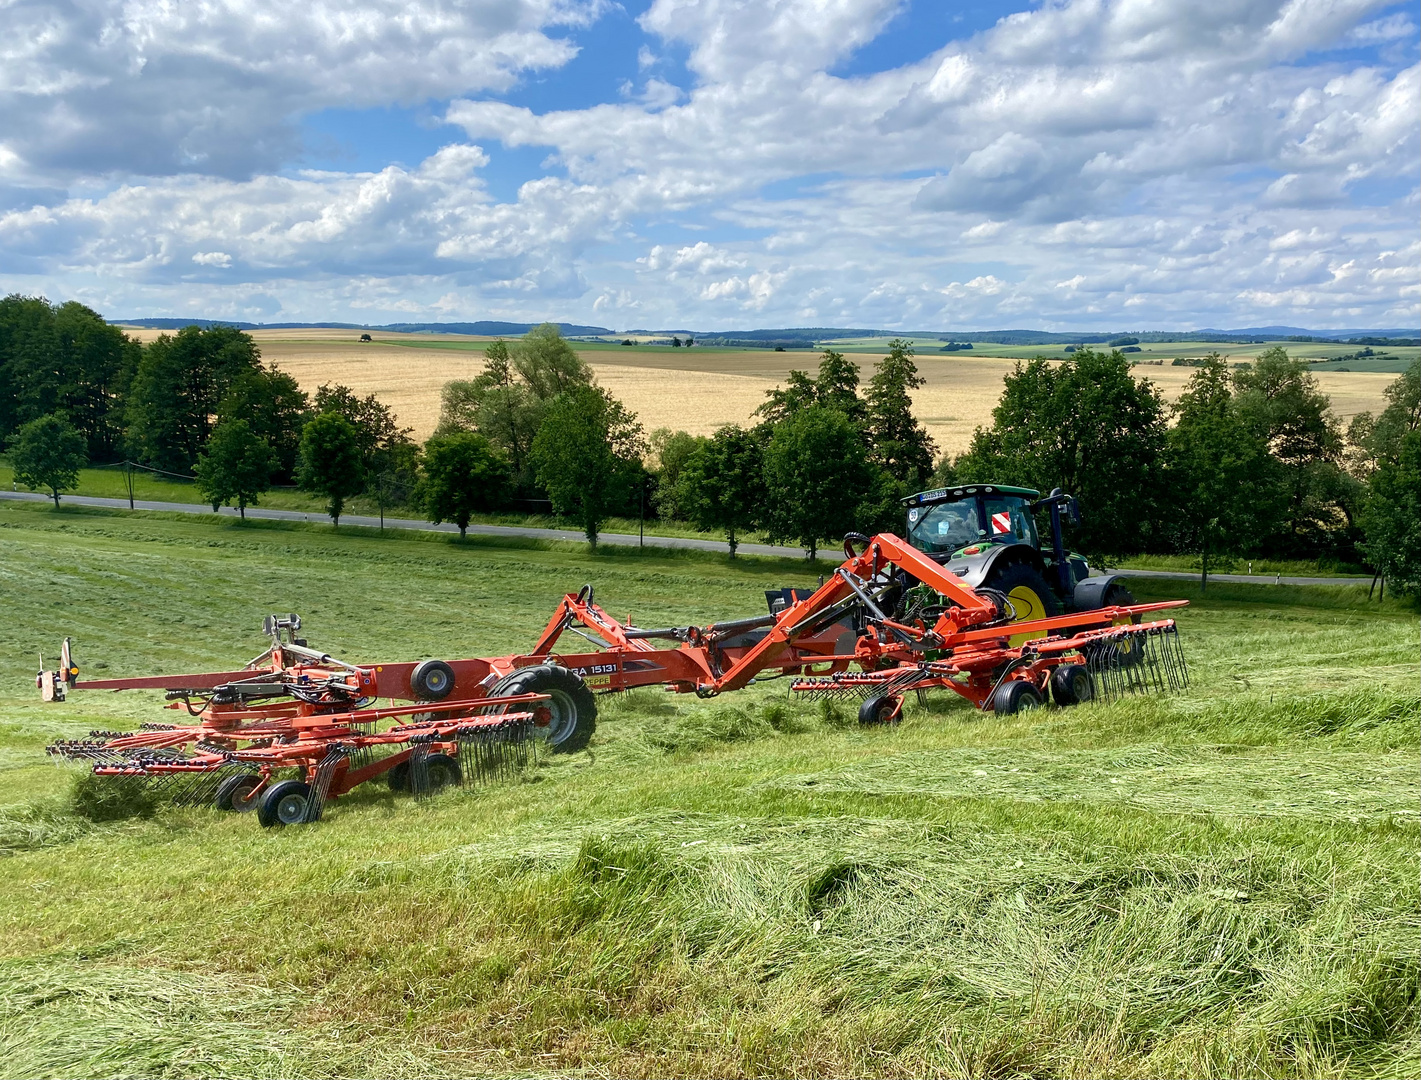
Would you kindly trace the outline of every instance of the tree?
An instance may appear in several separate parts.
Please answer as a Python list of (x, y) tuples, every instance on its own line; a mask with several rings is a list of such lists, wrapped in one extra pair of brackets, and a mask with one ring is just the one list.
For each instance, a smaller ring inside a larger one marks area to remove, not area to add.
[(764, 451), (765, 503), (763, 524), (772, 541), (794, 539), (805, 548), (810, 559), (815, 558), (820, 539), (837, 538), (857, 528), (860, 505), (873, 489), (875, 477), (858, 427), (839, 410), (816, 404), (777, 424)]
[(1360, 490), (1342, 470), (1344, 442), (1340, 426), (1330, 409), (1330, 403), (1303, 362), (1290, 358), (1283, 347), (1274, 347), (1260, 354), (1252, 365), (1235, 371), (1233, 378), (1236, 412), (1265, 443), (1289, 494), (1269, 541), (1268, 548), (1283, 553), (1313, 556), (1348, 544), (1348, 534), (1362, 497)]
[(0, 299), (0, 444), (7, 440), (19, 425), (51, 413), (63, 414), (85, 439), (90, 460), (116, 455), (122, 439), (124, 398), (141, 350), (140, 344), (103, 320), (95, 311), (73, 301), (55, 307), (43, 299), (13, 295)]
[(509, 455), (519, 489), (532, 490), (537, 478), (528, 458), (534, 436), (540, 427), (551, 399), (573, 385), (591, 386), (591, 372), (553, 325), (544, 323), (515, 344), (512, 351), (501, 338), (490, 344), (485, 352), (486, 368), (475, 380), (447, 382), (443, 390), (439, 435), (461, 430), (479, 432)]
[(199, 456), (195, 469), (198, 489), (216, 512), (219, 506), (235, 501), (244, 520), (246, 506), (256, 504), (260, 495), (269, 490), (275, 455), (266, 440), (255, 433), (249, 423), (242, 419), (229, 419), (218, 424), (213, 430), (203, 454)]
[(417, 497), (430, 521), (437, 524), (447, 520), (459, 526), (461, 540), (465, 538), (468, 524), (473, 513), (494, 509), (501, 505), (512, 478), (508, 459), (483, 436), (471, 431), (432, 437), (425, 445), (424, 466)]
[(34, 490), (48, 489), (58, 509), (60, 491), (72, 489), (78, 484), (78, 472), (86, 463), (84, 438), (63, 416), (52, 414), (28, 422), (19, 428), (11, 445), (10, 458), (16, 482)]
[(1421, 428), (1413, 427), (1399, 441), (1395, 457), (1381, 461), (1374, 475), (1371, 492), (1364, 515), (1365, 551), (1372, 565), (1403, 595), (1421, 596)]
[(1206, 589), (1210, 556), (1246, 548), (1277, 511), (1280, 501), (1274, 465), (1265, 441), (1235, 407), (1225, 362), (1215, 353), (1194, 373), (1175, 408), (1177, 423), (1169, 433), (1169, 464), (1175, 501), (1171, 509), (1176, 536), (1182, 547), (1200, 552), (1201, 561), (1201, 591)]
[(1156, 546), (1172, 509), (1161, 504), (1166, 436), (1165, 405), (1153, 383), (1132, 378), (1128, 361), (1118, 352), (1106, 354), (1082, 346), (1071, 359), (1054, 366), (1039, 358), (1016, 366), (1008, 376), (990, 428), (977, 428), (968, 452), (954, 463), (957, 483), (990, 482), (1028, 486), (1046, 491), (1058, 486), (1079, 498), (1083, 523), (1074, 531), (1073, 541), (1086, 551), (1107, 556), (1126, 555)]
[(693, 436), (684, 431), (673, 431), (668, 428), (661, 428), (653, 432), (649, 439), (651, 452), (658, 467), (657, 486), (652, 500), (658, 514), (661, 518), (686, 518), (686, 513), (679, 503), (678, 484), (684, 465), (708, 441), (703, 437)]
[(556, 513), (577, 517), (594, 549), (602, 523), (625, 501), (641, 477), (641, 458), (644, 448), (640, 425), (624, 406), (601, 387), (574, 385), (553, 399), (530, 450), (538, 480), (548, 492)]
[(252, 337), (232, 327), (216, 326), (206, 329), (189, 325), (174, 335), (163, 334), (145, 347), (129, 390), (127, 410), (129, 451), (140, 460), (163, 470), (189, 472), (208, 439), (222, 400), (239, 377), (260, 367), (260, 353)]
[(1411, 362), (1407, 370), (1383, 391), (1389, 403), (1378, 418), (1368, 412), (1358, 413), (1349, 426), (1347, 439), (1349, 445), (1348, 458), (1351, 473), (1366, 482), (1383, 462), (1396, 460), (1401, 444), (1407, 433), (1421, 428), (1421, 357)]
[(888, 345), (889, 351), (870, 381), (866, 395), (867, 417), (866, 427), (875, 462), (890, 476), (910, 490), (922, 490), (933, 471), (934, 442), (912, 413), (911, 391), (926, 385), (912, 359), (914, 351), (909, 341), (894, 338)]
[(764, 417), (767, 425), (777, 424), (804, 409), (817, 405), (837, 410), (857, 424), (863, 424), (868, 416), (865, 406), (858, 396), (859, 374), (857, 367), (842, 354), (826, 348), (822, 355), (816, 378), (811, 379), (806, 372), (791, 369), (785, 387), (767, 392), (768, 400), (755, 411)]
[(275, 482), (290, 483), (295, 477), (300, 440), (304, 426), (313, 416), (309, 400), (294, 378), (273, 365), (256, 367), (237, 375), (217, 408), (219, 423), (240, 418), (248, 423), (254, 435), (265, 440), (272, 450), (272, 477)]
[(512, 347), (511, 354), (513, 367), (536, 398), (546, 401), (574, 387), (591, 385), (592, 377), (590, 370), (554, 324), (544, 323), (531, 330)]
[(358, 432), (352, 423), (340, 413), (319, 414), (304, 427), (298, 458), (298, 486), (303, 490), (328, 498), (328, 511), (337, 529), (346, 499), (363, 491), (365, 480)]
[(360, 399), (349, 387), (337, 384), (319, 386), (315, 401), (317, 412), (342, 415), (355, 431), (361, 467), (367, 485), (364, 492), (376, 500), (383, 528), (384, 509), (387, 503), (412, 490), (406, 482), (418, 456), (418, 448), (410, 438), (411, 429), (400, 428), (391, 408), (372, 394)]
[(386, 447), (377, 448), (367, 475), (367, 491), (376, 501), (382, 530), (386, 507), (404, 505), (414, 498), (419, 478), (419, 447), (410, 440), (396, 440)]
[(702, 531), (718, 530), (725, 532), (732, 559), (738, 547), (738, 534), (755, 527), (766, 499), (762, 446), (754, 434), (735, 425), (728, 425), (717, 430), (709, 440), (702, 440), (681, 466), (677, 480), (675, 501), (683, 516)]

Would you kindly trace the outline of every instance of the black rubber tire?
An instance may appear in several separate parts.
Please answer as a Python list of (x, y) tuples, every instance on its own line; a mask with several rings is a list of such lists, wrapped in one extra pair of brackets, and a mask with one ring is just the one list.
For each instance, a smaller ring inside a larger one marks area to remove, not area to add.
[(391, 767), (385, 774), (388, 785), (393, 792), (408, 792), (410, 788), (410, 768), (408, 759)]
[(310, 796), (310, 786), (299, 780), (286, 780), (274, 784), (265, 792), (257, 809), (259, 823), (266, 828), (301, 823), (304, 819)]
[(426, 701), (439, 701), (447, 698), (454, 689), (456, 679), (452, 666), (441, 660), (432, 659), (421, 662), (412, 670), (410, 678), (410, 688), (416, 699)]
[(438, 753), (429, 756), (426, 763), (426, 771), (431, 791), (438, 791), (446, 787), (457, 787), (461, 783), (462, 775), (461, 769), (456, 759), (448, 754)]
[(214, 807), (220, 811), (245, 813), (256, 809), (259, 800), (245, 798), (261, 783), (261, 775), (254, 773), (242, 773), (225, 778), (219, 785), (214, 796)]
[(1022, 680), (1014, 680), (1003, 684), (994, 693), (992, 701), (992, 711), (1000, 715), (1010, 715), (1044, 706), (1044, 702), (1040, 694), (1032, 684)]
[(1136, 604), (1136, 600), (1131, 591), (1125, 586), (1115, 582), (1109, 586), (1102, 598), (1102, 607), (1129, 606)]
[(1068, 706), (1088, 702), (1093, 696), (1093, 686), (1088, 668), (1083, 664), (1069, 664), (1057, 667), (1052, 673), (1050, 684), (1052, 697), (1058, 706)]
[(867, 699), (861, 704), (858, 714), (858, 722), (862, 725), (878, 725), (896, 722), (901, 718), (900, 701), (888, 695), (876, 695)]
[(1023, 617), (1041, 618), (1061, 615), (1061, 607), (1058, 599), (1043, 576), (1032, 566), (1019, 562), (1014, 562), (999, 568), (994, 567), (990, 575), (983, 583), (983, 587), (999, 592), (1009, 598), (1013, 589), (1024, 587), (1030, 589), (1040, 599), (1043, 609), (1043, 615), (1029, 615), (1019, 612), (1012, 621), (1022, 621)]
[[(530, 693), (543, 693), (552, 695), (552, 700), (543, 704), (552, 712), (552, 720), (547, 726), (536, 729), (545, 735), (549, 748), (555, 753), (569, 753), (585, 749), (596, 728), (597, 708), (594, 696), (578, 675), (566, 668), (551, 663), (519, 670), (499, 681), (489, 692), (490, 697)], [(522, 706), (512, 706), (510, 711), (524, 711)]]

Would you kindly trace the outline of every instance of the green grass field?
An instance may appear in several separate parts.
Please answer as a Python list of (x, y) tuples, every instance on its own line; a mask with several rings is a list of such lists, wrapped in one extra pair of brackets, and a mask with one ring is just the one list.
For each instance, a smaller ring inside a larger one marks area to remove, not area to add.
[[(413, 800), (371, 787), (333, 805), (319, 825), (266, 833), (249, 817), (170, 808), (149, 819), (92, 826), (67, 809), (72, 771), (43, 757), (48, 740), (163, 718), (154, 694), (73, 695), (67, 705), (40, 705), (32, 685), (37, 658), (70, 633), (88, 675), (227, 667), (260, 651), (259, 620), (269, 611), (300, 611), (312, 643), (358, 660), (500, 653), (529, 645), (558, 595), (591, 580), (608, 610), (650, 626), (760, 612), (765, 587), (811, 583), (822, 565), (532, 544), (513, 546), (261, 524), (0, 505), (0, 850), (0, 1043), (6, 1076), (860, 1075), (1023, 1076), (1415, 1076), (1420, 1068), (1421, 899), (1418, 895), (1418, 623), (1415, 608), (1366, 602), (1364, 590), (1219, 586), (1179, 616), (1195, 683), (1187, 696), (996, 718), (942, 698), (910, 709), (900, 727), (861, 730), (850, 716), (791, 702), (781, 681), (706, 702), (647, 691), (605, 699), (591, 752), (545, 760), (518, 781)], [(1190, 595), (1189, 583), (1140, 582), (1148, 596)]]

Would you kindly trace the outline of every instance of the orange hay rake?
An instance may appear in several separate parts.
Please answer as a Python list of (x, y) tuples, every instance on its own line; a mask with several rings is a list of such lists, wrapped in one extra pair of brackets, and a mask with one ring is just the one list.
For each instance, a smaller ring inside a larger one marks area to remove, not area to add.
[[(1188, 678), (1173, 619), (1144, 620), (1185, 600), (1111, 607), (1028, 621), (1015, 620), (1007, 597), (970, 586), (894, 535), (846, 540), (846, 559), (818, 589), (773, 592), (770, 614), (698, 627), (643, 628), (620, 622), (596, 604), (591, 586), (563, 598), (530, 652), (499, 657), (353, 665), (308, 646), (296, 615), (266, 618), (270, 648), (239, 671), (80, 682), (66, 640), (59, 671), (39, 673), (45, 697), (63, 701), (66, 689), (161, 689), (190, 723), (145, 725), (138, 733), (93, 732), (89, 739), (55, 743), (50, 753), (91, 762), (94, 773), (120, 782), (151, 784), (177, 801), (239, 811), (255, 809), (264, 826), (318, 821), (327, 802), (381, 775), (396, 789), (422, 794), (446, 784), (480, 782), (518, 770), (544, 745), (556, 753), (580, 750), (590, 740), (597, 716), (594, 694), (651, 685), (707, 697), (742, 688), (763, 675), (796, 675), (791, 690), (812, 696), (863, 699), (859, 719), (871, 724), (897, 719), (906, 694), (948, 689), (983, 709), (1006, 714), (1052, 702), (1063, 706), (1121, 694), (1180, 690)], [(905, 591), (926, 586), (941, 602), (904, 613)], [(572, 653), (556, 648), (569, 631), (592, 646)], [(411, 703), (377, 707), (380, 698)]]

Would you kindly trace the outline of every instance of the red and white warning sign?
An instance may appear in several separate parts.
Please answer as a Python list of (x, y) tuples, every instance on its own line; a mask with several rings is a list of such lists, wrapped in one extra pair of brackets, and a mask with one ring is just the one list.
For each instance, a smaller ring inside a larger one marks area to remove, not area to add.
[(1012, 532), (1011, 517), (1009, 512), (1001, 512), (991, 514), (991, 520), (993, 531), (997, 533), (1009, 534)]

